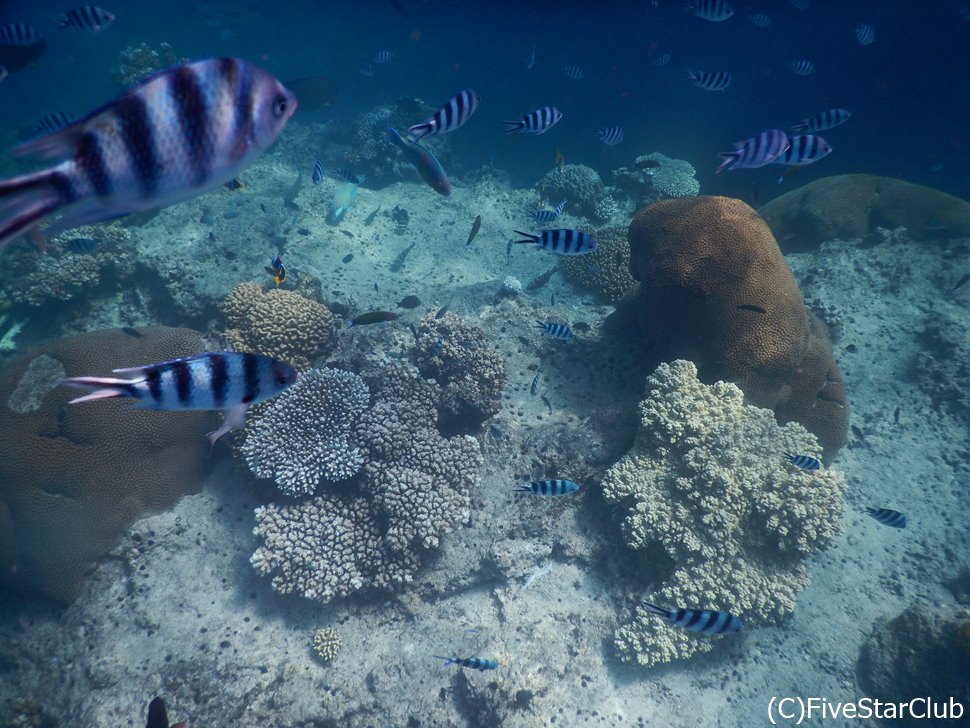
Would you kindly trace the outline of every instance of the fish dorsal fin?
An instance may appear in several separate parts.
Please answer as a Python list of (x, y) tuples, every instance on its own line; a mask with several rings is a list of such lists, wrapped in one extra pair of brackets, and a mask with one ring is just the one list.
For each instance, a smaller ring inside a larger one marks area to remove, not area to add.
[(85, 130), (85, 125), (80, 121), (76, 121), (54, 132), (29, 139), (14, 147), (13, 154), (19, 157), (32, 157), (42, 159), (65, 159), (74, 156), (78, 139)]

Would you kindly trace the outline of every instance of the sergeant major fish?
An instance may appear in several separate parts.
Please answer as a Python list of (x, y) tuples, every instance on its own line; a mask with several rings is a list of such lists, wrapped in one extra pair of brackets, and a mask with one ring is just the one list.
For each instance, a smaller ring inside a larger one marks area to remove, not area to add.
[(87, 5), (75, 8), (67, 12), (60, 20), (59, 29), (68, 27), (78, 30), (96, 33), (106, 29), (117, 18), (113, 14), (99, 7)]
[(732, 151), (718, 154), (723, 161), (717, 169), (716, 173), (726, 169), (758, 168), (771, 163), (787, 150), (790, 145), (789, 137), (783, 131), (776, 129), (770, 129), (757, 135), (735, 143)]
[(620, 143), (624, 137), (624, 132), (621, 126), (601, 127), (596, 134), (597, 138), (605, 144), (611, 146)]
[(213, 445), (225, 432), (244, 426), (246, 412), (250, 405), (276, 396), (295, 382), (298, 374), (289, 364), (262, 354), (230, 352), (211, 352), (144, 366), (114, 369), (113, 373), (136, 375), (131, 379), (83, 376), (61, 379), (62, 384), (90, 392), (72, 400), (68, 404), (113, 398), (134, 398), (134, 407), (158, 410), (225, 410), (224, 425), (206, 436)]
[(568, 229), (546, 229), (537, 234), (532, 234), (516, 230), (517, 235), (522, 235), (524, 239), (511, 241), (511, 244), (534, 244), (543, 249), (559, 255), (579, 255), (589, 253), (596, 249), (597, 245), (595, 240), (587, 233), (578, 230)]
[(785, 452), (783, 455), (784, 458), (796, 466), (805, 470), (812, 471), (818, 471), (821, 467), (821, 463), (817, 458), (807, 455), (798, 455)]
[(430, 117), (422, 123), (411, 126), (406, 131), (418, 142), (426, 136), (448, 133), (457, 129), (467, 121), (477, 109), (480, 102), (480, 96), (472, 89), (463, 89), (450, 99)]
[(692, 81), (694, 85), (709, 91), (722, 91), (730, 85), (733, 79), (731, 73), (724, 71), (719, 71), (715, 72), (707, 71), (697, 71), (688, 67), (687, 76), (688, 80)]
[(574, 493), (579, 491), (580, 486), (573, 481), (561, 479), (548, 479), (515, 486), (515, 492), (530, 492), (537, 495), (546, 496), (560, 496)]
[(804, 166), (815, 162), (827, 156), (832, 152), (832, 148), (826, 140), (816, 135), (807, 134), (789, 137), (789, 147), (771, 161), (772, 164), (779, 164), (795, 166)]
[(866, 512), (877, 521), (881, 524), (890, 527), (900, 529), (905, 529), (907, 525), (908, 520), (906, 516), (900, 512), (886, 508), (878, 508), (866, 507)]
[(441, 164), (430, 151), (418, 143), (405, 140), (395, 128), (389, 128), (387, 132), (387, 140), (399, 147), (427, 184), (438, 193), (447, 196), (452, 193), (452, 186)]
[(797, 75), (805, 76), (813, 74), (815, 69), (814, 64), (808, 60), (800, 59), (791, 61), (785, 64), (786, 68)]
[(841, 108), (834, 108), (825, 110), (794, 125), (790, 129), (793, 134), (813, 133), (833, 128), (846, 122), (851, 116), (850, 112)]
[(546, 132), (562, 119), (562, 114), (556, 107), (546, 106), (535, 110), (515, 120), (506, 121), (502, 122), (507, 125), (505, 133), (532, 133), (538, 135)]
[(561, 216), (567, 203), (567, 200), (562, 200), (556, 207), (551, 210), (536, 210), (534, 214), (535, 219), (539, 224), (552, 222)]
[(732, 6), (723, 0), (694, 0), (686, 5), (686, 10), (698, 17), (713, 22), (721, 22), (726, 20), (733, 16), (735, 11)]
[(25, 46), (34, 44), (40, 40), (40, 36), (34, 27), (25, 23), (10, 23), (0, 27), (0, 44), (6, 45)]
[(550, 323), (539, 321), (537, 321), (536, 326), (544, 331), (548, 335), (554, 338), (562, 340), (570, 340), (573, 336), (572, 330), (566, 325), (558, 323)]
[(58, 160), (55, 166), (0, 182), (0, 248), (41, 223), (48, 215), (63, 210), (65, 214), (48, 232), (54, 232), (164, 206), (193, 197), (234, 178), (277, 138), (297, 107), (297, 100), (279, 81), (255, 66), (236, 58), (216, 58), (181, 64), (153, 76), (87, 116), (50, 135), (25, 142), (14, 150), (17, 155)]
[(718, 610), (672, 609), (666, 609), (644, 601), (641, 605), (650, 613), (660, 617), (671, 624), (693, 632), (705, 634), (721, 634), (738, 632), (744, 629), (744, 625), (742, 621), (730, 612)]

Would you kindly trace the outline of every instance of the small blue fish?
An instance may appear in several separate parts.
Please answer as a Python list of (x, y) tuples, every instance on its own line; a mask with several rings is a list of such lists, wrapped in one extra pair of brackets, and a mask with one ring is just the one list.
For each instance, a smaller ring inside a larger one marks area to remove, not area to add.
[(723, 0), (694, 0), (686, 5), (686, 10), (698, 17), (713, 22), (721, 22), (726, 20), (733, 16), (734, 12), (733, 7)]
[(362, 75), (366, 77), (372, 77), (375, 73), (375, 68), (371, 63), (367, 61), (363, 61), (356, 66), (356, 70)]
[(815, 70), (814, 64), (808, 60), (800, 59), (787, 62), (785, 65), (786, 69), (798, 75), (805, 76), (813, 74)]
[(585, 73), (582, 68), (570, 65), (571, 66), (566, 66), (561, 69), (563, 74), (568, 78), (575, 80), (581, 80), (585, 77)]
[(331, 219), (335, 222), (340, 222), (349, 210), (352, 208), (356, 198), (358, 185), (352, 182), (347, 182), (337, 188), (331, 203), (330, 214)]
[(567, 203), (567, 200), (562, 200), (553, 210), (538, 210), (533, 213), (536, 221), (541, 224), (552, 222), (561, 216)]
[(867, 507), (866, 512), (881, 524), (892, 528), (903, 529), (907, 527), (908, 520), (906, 516), (900, 512), (885, 508), (877, 508)]
[(324, 166), (320, 160), (316, 160), (313, 167), (312, 176), (312, 180), (314, 184), (319, 184), (324, 177), (325, 173)]
[(338, 168), (333, 171), (333, 175), (337, 178), (356, 185), (361, 185), (366, 181), (366, 177), (362, 175), (358, 175), (351, 171), (344, 168)]
[(688, 67), (687, 78), (700, 88), (710, 91), (722, 91), (730, 85), (733, 79), (732, 75), (728, 72), (724, 71), (718, 71), (714, 72), (706, 71), (696, 71)]
[(855, 36), (858, 43), (863, 46), (868, 46), (874, 42), (876, 36), (874, 27), (868, 23), (858, 23), (855, 29)]
[(620, 126), (612, 126), (610, 127), (604, 127), (598, 130), (596, 134), (597, 138), (605, 144), (611, 146), (620, 143), (624, 137), (624, 129)]
[(515, 486), (515, 492), (530, 492), (537, 495), (546, 496), (560, 496), (574, 493), (580, 491), (580, 485), (570, 480), (558, 479), (548, 479)]
[(390, 61), (395, 57), (395, 53), (391, 51), (387, 50), (378, 50), (374, 55), (373, 59), (372, 59), (374, 63), (382, 64), (386, 63)]
[(572, 330), (566, 325), (558, 323), (550, 323), (538, 321), (536, 325), (539, 328), (543, 329), (544, 333), (557, 339), (564, 340), (570, 340), (573, 336)]
[(65, 245), (65, 249), (72, 253), (80, 255), (90, 255), (95, 253), (97, 249), (97, 242), (94, 238), (81, 237), (70, 239)]
[(512, 256), (512, 252), (515, 241), (510, 239), (507, 244), (507, 263), (510, 262)]
[(498, 669), (498, 661), (476, 657), (462, 658), (451, 658), (440, 656), (433, 656), (437, 659), (445, 660), (445, 665), (455, 664), (461, 667), (482, 671)]
[(545, 133), (561, 120), (562, 114), (556, 107), (546, 106), (535, 110), (515, 120), (502, 122), (507, 125), (505, 133), (532, 133), (537, 135)]
[(771, 25), (771, 21), (770, 17), (763, 13), (758, 13), (748, 16), (748, 21), (757, 28), (766, 28)]
[(785, 452), (783, 453), (783, 457), (790, 462), (800, 468), (810, 471), (818, 471), (821, 467), (821, 462), (815, 457), (807, 455), (796, 455)]
[(642, 602), (642, 606), (650, 613), (662, 618), (670, 624), (694, 632), (704, 634), (716, 634), (735, 633), (744, 630), (744, 624), (739, 618), (727, 611), (684, 609), (666, 609), (647, 602)]
[(652, 61), (652, 65), (656, 67), (662, 67), (667, 65), (671, 62), (672, 58), (671, 53), (664, 53), (655, 57)]
[(559, 255), (565, 255), (569, 256), (586, 254), (596, 250), (597, 242), (587, 233), (577, 230), (569, 229), (546, 229), (537, 234), (532, 234), (516, 230), (514, 231), (525, 239), (513, 240), (513, 244), (534, 244), (543, 249)]
[(261, 354), (234, 352), (211, 352), (149, 365), (112, 370), (117, 374), (133, 374), (131, 379), (82, 376), (62, 379), (60, 383), (89, 392), (68, 402), (72, 404), (112, 398), (133, 398), (135, 407), (156, 410), (225, 410), (226, 416), (223, 426), (207, 435), (211, 443), (230, 430), (244, 425), (246, 412), (250, 405), (276, 396), (296, 381), (299, 373), (286, 363)]

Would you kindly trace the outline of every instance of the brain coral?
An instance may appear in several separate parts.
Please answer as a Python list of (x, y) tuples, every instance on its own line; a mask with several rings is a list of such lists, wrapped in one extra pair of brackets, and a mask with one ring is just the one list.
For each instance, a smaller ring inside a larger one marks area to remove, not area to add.
[(504, 361), (499, 353), (488, 345), (485, 331), (450, 311), (439, 318), (430, 313), (423, 318), (418, 327), (418, 366), (423, 376), (433, 378), (444, 387), (441, 401), (442, 427), (447, 431), (466, 431), (497, 413), (501, 406), (501, 398), (507, 378)]
[[(838, 533), (844, 506), (845, 480), (835, 470), (803, 471), (782, 460), (781, 452), (818, 453), (818, 441), (801, 426), (793, 423), (779, 427), (770, 411), (744, 404), (744, 394), (735, 385), (723, 382), (710, 386), (699, 383), (695, 366), (680, 360), (660, 366), (647, 381), (646, 396), (640, 404), (641, 427), (632, 450), (609, 470), (603, 480), (604, 497), (625, 507), (622, 528), (626, 543), (634, 549), (662, 548), (673, 562), (673, 572), (649, 600), (669, 606), (731, 610), (750, 626), (775, 623), (794, 610), (796, 597), (809, 581), (805, 558), (829, 545)], [(648, 666), (711, 650), (716, 640), (667, 625), (639, 607), (633, 622), (618, 629), (614, 640), (622, 658)]]
[(286, 361), (301, 371), (308, 369), (313, 359), (330, 353), (334, 344), (338, 321), (326, 306), (288, 290), (274, 289), (264, 292), (258, 284), (250, 282), (237, 285), (226, 298), (223, 304), (223, 312), (228, 326), (224, 336), (235, 350), (261, 353)]
[(575, 284), (595, 291), (610, 303), (615, 303), (636, 286), (636, 282), (629, 271), (630, 249), (626, 226), (613, 226), (590, 232), (598, 243), (596, 250), (583, 256), (563, 257), (560, 263), (560, 270), (566, 278)]
[(578, 216), (582, 215), (591, 217), (595, 215), (597, 206), (604, 194), (604, 184), (596, 171), (584, 165), (568, 164), (561, 169), (556, 168), (546, 173), (536, 184), (536, 189), (540, 196), (552, 205), (556, 205), (563, 199), (567, 200), (567, 211), (571, 214)]
[(201, 484), (208, 447), (204, 434), (214, 425), (210, 412), (158, 412), (132, 408), (120, 399), (65, 406), (78, 393), (56, 384), (62, 376), (110, 375), (112, 368), (131, 366), (199, 353), (204, 345), (195, 331), (153, 326), (136, 331), (108, 330), (57, 340), (30, 351), (8, 364), (0, 374), (0, 499), (0, 582), (11, 587), (34, 591), (64, 602), (75, 598), (89, 565), (112, 548), (119, 534), (139, 517), (171, 507), (184, 493), (196, 491)]
[(360, 476), (342, 490), (284, 506), (270, 505), (257, 509), (255, 534), (264, 540), (250, 560), (259, 573), (271, 575), (274, 589), (325, 601), (366, 588), (384, 589), (412, 581), (424, 550), (438, 546), (441, 536), (466, 522), (469, 516), (469, 492), (478, 480), (482, 459), (477, 441), (468, 436), (442, 437), (435, 423), (441, 392), (436, 383), (422, 380), (402, 363), (393, 363), (366, 377), (374, 403), (356, 424), (352, 442), (362, 451), (365, 460)]
[(895, 179), (862, 174), (852, 174), (823, 178), (780, 196), (763, 206), (759, 211), (786, 252), (811, 249), (828, 240), (866, 237), (880, 227), (891, 229), (904, 226), (915, 240), (970, 236), (970, 203), (935, 189)]
[(354, 373), (334, 369), (312, 369), (301, 375), (297, 383), (265, 405), (250, 418), (241, 450), (251, 470), (257, 477), (274, 479), (281, 490), (291, 495), (309, 495), (315, 491), (321, 479), (331, 482), (342, 481), (356, 474), (363, 462), (362, 454), (350, 441), (351, 432), (369, 404), (369, 390), (363, 380)]
[(752, 209), (737, 199), (704, 196), (660, 201), (640, 210), (630, 227), (631, 273), (640, 283), (635, 304), (642, 331), (649, 333), (660, 361), (686, 357), (697, 364), (704, 382), (722, 380), (738, 383), (751, 404), (774, 410), (780, 421), (796, 421), (808, 427), (818, 437), (829, 460), (846, 441), (849, 403), (822, 324), (810, 318), (796, 283), (769, 229)]

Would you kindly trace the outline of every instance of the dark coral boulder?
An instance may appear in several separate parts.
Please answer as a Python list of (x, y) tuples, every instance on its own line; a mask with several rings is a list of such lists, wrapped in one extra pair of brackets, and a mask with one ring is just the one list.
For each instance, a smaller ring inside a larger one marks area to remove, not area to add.
[(663, 200), (641, 209), (629, 228), (631, 274), (641, 283), (625, 305), (634, 309), (640, 333), (651, 342), (650, 354), (662, 362), (682, 358), (695, 362), (703, 382), (730, 381), (740, 386), (750, 404), (774, 410), (779, 422), (797, 421), (817, 436), (829, 461), (845, 443), (848, 426), (848, 399), (823, 324), (808, 313), (797, 284), (766, 223), (746, 203), (728, 197), (703, 197)]
[(935, 189), (892, 178), (861, 174), (850, 174), (823, 178), (780, 196), (761, 207), (759, 212), (768, 224), (784, 252), (811, 250), (826, 240), (863, 238), (875, 232), (877, 228), (893, 229), (903, 226), (915, 240), (970, 236), (970, 203)]
[(204, 342), (190, 329), (149, 327), (100, 331), (53, 341), (21, 355), (0, 371), (0, 541), (0, 587), (33, 592), (67, 603), (77, 596), (87, 569), (113, 547), (119, 535), (138, 518), (170, 508), (183, 494), (200, 489), (208, 450), (205, 434), (215, 422), (210, 412), (159, 412), (133, 408), (122, 400), (106, 400), (74, 405), (66, 404), (78, 391), (57, 384), (63, 376), (111, 376), (111, 369), (145, 364), (202, 352)]

